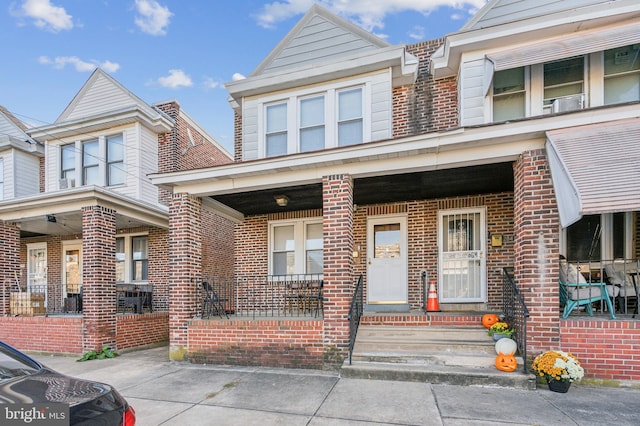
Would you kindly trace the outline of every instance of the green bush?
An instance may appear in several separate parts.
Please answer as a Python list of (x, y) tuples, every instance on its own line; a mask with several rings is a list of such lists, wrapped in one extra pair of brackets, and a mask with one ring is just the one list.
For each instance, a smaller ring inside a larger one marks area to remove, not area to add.
[(81, 362), (96, 359), (102, 359), (113, 358), (119, 355), (108, 346), (103, 346), (101, 350), (99, 351), (92, 350), (85, 353), (83, 355), (77, 362)]

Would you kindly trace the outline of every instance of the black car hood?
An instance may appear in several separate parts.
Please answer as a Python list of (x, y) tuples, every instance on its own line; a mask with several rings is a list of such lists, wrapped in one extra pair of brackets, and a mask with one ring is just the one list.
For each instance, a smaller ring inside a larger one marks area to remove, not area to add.
[(114, 392), (110, 385), (78, 379), (55, 372), (45, 367), (33, 374), (19, 377), (0, 383), (0, 402), (7, 403), (34, 403), (55, 402), (66, 403), (72, 406), (100, 398), (105, 395)]

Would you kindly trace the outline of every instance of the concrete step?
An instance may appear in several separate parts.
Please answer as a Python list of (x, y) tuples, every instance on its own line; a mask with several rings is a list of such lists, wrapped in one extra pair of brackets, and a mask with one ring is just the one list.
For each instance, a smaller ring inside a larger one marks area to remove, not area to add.
[(346, 377), (394, 380), (422, 381), (434, 383), (446, 383), (467, 385), (478, 384), (528, 389), (535, 388), (535, 377), (531, 374), (523, 374), (523, 358), (517, 356), (518, 370), (508, 373), (497, 370), (495, 366), (495, 342), (488, 336), (484, 327), (415, 327), (393, 326), (361, 326), (358, 331), (350, 365), (347, 359), (342, 368), (342, 375)]

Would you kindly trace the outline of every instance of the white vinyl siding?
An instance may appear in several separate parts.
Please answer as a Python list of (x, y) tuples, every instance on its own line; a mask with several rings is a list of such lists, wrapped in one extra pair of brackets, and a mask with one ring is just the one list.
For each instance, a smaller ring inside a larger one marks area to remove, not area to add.
[[(13, 167), (9, 171), (13, 170), (13, 180), (12, 184), (13, 188), (12, 193), (14, 197), (19, 197), (36, 194), (40, 192), (40, 163), (39, 158), (28, 153), (16, 150), (15, 149), (13, 157)], [(11, 181), (11, 176), (7, 176)]]
[(462, 126), (471, 126), (485, 123), (485, 111), (484, 107), (485, 95), (485, 60), (477, 60), (462, 64), (460, 74), (461, 94), (460, 117)]
[(71, 121), (106, 113), (129, 107), (136, 105), (135, 101), (127, 92), (119, 90), (115, 90), (112, 82), (104, 76), (100, 75), (88, 91), (84, 93), (79, 103), (74, 104), (72, 110), (67, 111), (67, 115), (62, 118), (66, 121)]

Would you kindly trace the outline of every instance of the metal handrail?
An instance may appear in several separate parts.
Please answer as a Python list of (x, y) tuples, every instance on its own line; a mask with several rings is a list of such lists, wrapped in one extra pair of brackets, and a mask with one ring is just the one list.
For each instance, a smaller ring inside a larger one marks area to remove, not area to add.
[(349, 343), (349, 364), (352, 365), (352, 355), (358, 328), (363, 311), (363, 276), (361, 273), (355, 287), (348, 315), (350, 340)]
[(530, 315), (523, 298), (512, 275), (513, 268), (503, 268), (503, 313), (504, 319), (509, 325), (515, 329), (514, 338), (517, 344), (519, 353), (522, 355), (525, 375), (528, 371), (527, 362), (527, 319)]

